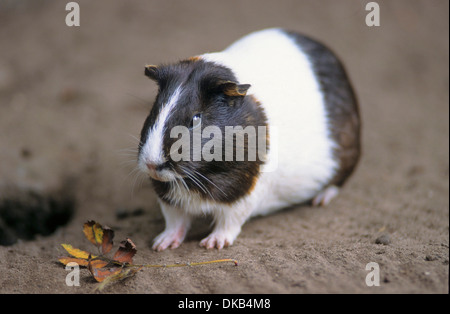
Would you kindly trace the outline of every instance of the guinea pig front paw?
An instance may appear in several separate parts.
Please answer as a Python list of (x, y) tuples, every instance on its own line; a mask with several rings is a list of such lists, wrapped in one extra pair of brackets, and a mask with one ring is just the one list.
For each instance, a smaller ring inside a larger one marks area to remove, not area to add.
[(154, 241), (152, 248), (157, 251), (162, 251), (168, 248), (173, 249), (174, 249), (180, 246), (184, 239), (186, 232), (180, 228), (179, 230), (166, 230), (157, 236)]
[(207, 249), (212, 249), (214, 248), (221, 249), (225, 247), (231, 246), (234, 241), (235, 237), (235, 236), (232, 235), (224, 232), (214, 232), (200, 242), (200, 246), (204, 247)]

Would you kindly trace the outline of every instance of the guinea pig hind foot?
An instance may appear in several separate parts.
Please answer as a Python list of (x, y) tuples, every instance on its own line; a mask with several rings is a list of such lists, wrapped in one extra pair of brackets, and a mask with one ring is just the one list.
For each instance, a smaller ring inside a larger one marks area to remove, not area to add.
[(313, 199), (312, 201), (312, 205), (316, 207), (321, 206), (325, 206), (329, 204), (333, 198), (335, 198), (339, 193), (339, 188), (336, 186), (332, 185), (327, 187), (316, 195)]

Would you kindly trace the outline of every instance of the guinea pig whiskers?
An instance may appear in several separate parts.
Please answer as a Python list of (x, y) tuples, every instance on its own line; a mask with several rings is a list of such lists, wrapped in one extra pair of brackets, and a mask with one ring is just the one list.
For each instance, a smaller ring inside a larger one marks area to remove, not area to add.
[(128, 157), (133, 157), (133, 162), (136, 162), (136, 160), (138, 156), (137, 151), (136, 153), (134, 152), (124, 152), (120, 153), (121, 156)]
[(127, 134), (130, 138), (131, 136), (131, 139), (135, 141), (133, 144), (137, 144), (139, 149), (142, 146), (141, 141), (139, 138), (132, 134), (128, 133)]
[(208, 192), (204, 186), (199, 180), (197, 177), (196, 177), (191, 173), (186, 173), (189, 178), (205, 193), (209, 193)]
[(124, 169), (130, 168), (130, 166), (134, 166), (132, 171), (129, 173), (125, 179), (127, 179), (130, 174), (134, 172), (139, 170), (138, 166), (136, 165), (137, 153), (132, 153), (131, 149), (125, 149), (119, 151), (119, 155), (123, 158), (120, 159), (123, 159), (120, 163), (121, 168)]
[(176, 179), (172, 181), (169, 181), (172, 188), (173, 190), (174, 188), (173, 184), (176, 184), (176, 187), (179, 191), (180, 189), (180, 187), (177, 179)]
[(143, 176), (141, 171), (139, 167), (137, 166), (135, 166), (133, 170), (131, 170), (124, 180), (126, 180), (130, 177), (134, 177), (133, 183), (132, 185), (131, 194), (133, 195), (137, 180), (140, 178), (140, 182), (139, 185), (142, 185), (143, 180), (147, 177)]
[(190, 191), (189, 186), (187, 184), (184, 178), (181, 178), (181, 181), (186, 189), (188, 190), (189, 193)]
[(133, 145), (133, 147), (121, 149), (117, 150), (117, 154), (123, 157), (124, 157), (124, 161), (120, 163), (123, 165), (128, 166), (128, 164), (135, 164), (138, 157), (138, 151)]
[(175, 149), (169, 152), (169, 156), (173, 156), (173, 153), (177, 152), (179, 149), (180, 148), (175, 148)]
[(120, 152), (136, 152), (137, 154), (138, 150), (138, 149), (133, 146), (134, 147), (131, 147), (117, 150)]
[(151, 103), (148, 102), (148, 100), (142, 98), (137, 96), (130, 93), (126, 93), (124, 94), (135, 99), (136, 100), (137, 100), (147, 106), (151, 106)]
[[(133, 171), (139, 170), (140, 171), (138, 166), (136, 166), (136, 160), (132, 159), (133, 160), (127, 160), (123, 161), (120, 163), (121, 169), (126, 169), (132, 167), (135, 169)], [(136, 167), (133, 167), (134, 166)]]
[(214, 183), (208, 178), (206, 176), (195, 170), (193, 170), (195, 174), (199, 175), (210, 183), (226, 196), (228, 195)]
[[(181, 175), (175, 170), (174, 166), (170, 164), (170, 166), (173, 172), (178, 175), (181, 182), (183, 184), (187, 191), (190, 191), (189, 188), (182, 175)], [(180, 187), (177, 181), (179, 180), (177, 179), (173, 180), (176, 182), (178, 189), (180, 189)]]
[(200, 178), (197, 177), (195, 173), (192, 172), (188, 169), (182, 166), (180, 166), (180, 167), (187, 176), (205, 193), (209, 194), (212, 199), (214, 200), (214, 198), (213, 196), (206, 186), (201, 182)]

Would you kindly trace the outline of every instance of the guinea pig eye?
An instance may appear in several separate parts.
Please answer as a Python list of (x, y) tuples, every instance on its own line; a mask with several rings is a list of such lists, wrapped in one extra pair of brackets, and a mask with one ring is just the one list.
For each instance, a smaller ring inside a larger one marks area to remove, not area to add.
[(200, 126), (201, 124), (201, 122), (202, 114), (200, 113), (194, 115), (191, 121), (190, 128), (190, 129), (194, 129)]

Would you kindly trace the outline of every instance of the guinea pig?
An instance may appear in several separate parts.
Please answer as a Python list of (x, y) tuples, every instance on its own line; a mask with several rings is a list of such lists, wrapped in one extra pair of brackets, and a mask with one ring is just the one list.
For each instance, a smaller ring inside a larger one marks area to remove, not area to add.
[(314, 206), (327, 205), (337, 194), (357, 165), (360, 154), (360, 120), (357, 100), (344, 68), (336, 56), (322, 44), (296, 32), (277, 28), (254, 32), (240, 39), (221, 52), (203, 54), (172, 64), (145, 66), (145, 75), (157, 83), (159, 88), (157, 96), (142, 129), (138, 151), (138, 167), (151, 178), (165, 221), (165, 230), (154, 239), (153, 249), (158, 251), (178, 247), (183, 241), (195, 215), (208, 214), (213, 217), (214, 228), (210, 234), (199, 243), (202, 247), (220, 249), (232, 245), (244, 224), (250, 217), (268, 214), (286, 207), (309, 202)]

